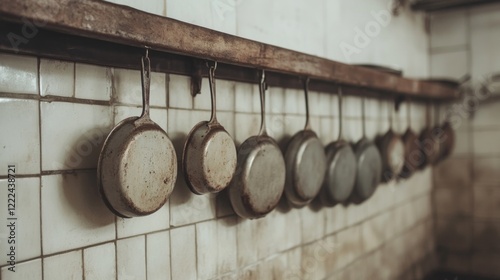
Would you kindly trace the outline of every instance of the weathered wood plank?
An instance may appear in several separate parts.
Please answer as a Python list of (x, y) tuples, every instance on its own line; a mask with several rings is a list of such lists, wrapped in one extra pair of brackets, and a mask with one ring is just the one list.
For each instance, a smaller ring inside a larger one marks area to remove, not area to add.
[(409, 95), (422, 98), (449, 99), (456, 98), (458, 94), (456, 88), (439, 84), (402, 78), (362, 67), (345, 64), (318, 57), (234, 36), (175, 20), (150, 14), (127, 7), (97, 0), (18, 0), (14, 1), (4, 1), (0, 7), (0, 20), (22, 23), (43, 23), (43, 28), (60, 32), (119, 44), (139, 48), (149, 47), (153, 50), (189, 57), (214, 60), (224, 63), (249, 68), (258, 68), (294, 76), (307, 76), (314, 80), (340, 84), (396, 94)]

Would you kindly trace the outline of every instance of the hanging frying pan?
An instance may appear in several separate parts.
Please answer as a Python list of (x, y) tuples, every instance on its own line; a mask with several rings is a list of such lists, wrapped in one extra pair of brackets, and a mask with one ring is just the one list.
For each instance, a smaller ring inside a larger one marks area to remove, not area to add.
[(430, 114), (429, 103), (427, 103), (426, 108), (426, 119), (427, 127), (423, 129), (421, 133), (419, 138), (420, 142), (420, 149), (424, 159), (420, 162), (419, 169), (423, 169), (428, 165), (432, 165), (437, 161), (439, 154), (439, 141), (435, 137), (435, 133), (433, 132), (433, 128), (431, 128), (430, 119)]
[(339, 88), (338, 97), (339, 95), (339, 133), (338, 140), (331, 143), (325, 148), (327, 167), (321, 191), (320, 198), (323, 204), (327, 206), (333, 206), (338, 203), (345, 202), (351, 194), (353, 190), (356, 177), (356, 158), (351, 146), (351, 145), (342, 138), (343, 127), (342, 126), (343, 122), (342, 105), (342, 89)]
[(234, 210), (240, 217), (253, 219), (263, 217), (274, 209), (278, 204), (284, 190), (285, 178), (285, 162), (281, 151), (276, 141), (267, 134), (265, 119), (265, 73), (263, 69), (260, 84), (261, 116), (261, 126), (259, 134), (251, 137), (241, 144), (238, 150), (238, 159), (236, 172), (229, 188), (229, 194), (231, 203)]
[(309, 119), (308, 88), (309, 78), (304, 81), (304, 89), (306, 112), (306, 121), (305, 128), (301, 131), (297, 132), (290, 140), (285, 153), (286, 171), (285, 195), (292, 206), (297, 207), (302, 207), (314, 199), (320, 191), (324, 177), (326, 168), (326, 159), (323, 145), (311, 127)]
[(360, 203), (372, 196), (376, 188), (381, 181), (382, 167), (382, 160), (379, 151), (374, 143), (366, 138), (365, 119), (365, 101), (362, 97), (362, 131), (363, 135), (361, 139), (355, 144), (354, 149), (357, 161), (356, 177), (354, 189), (350, 200), (355, 203)]
[(389, 121), (390, 127), (388, 131), (380, 138), (378, 142), (378, 146), (382, 159), (382, 181), (387, 182), (391, 180), (400, 173), (403, 167), (404, 163), (404, 145), (400, 135), (393, 131), (393, 121), (394, 117), (392, 108), (388, 109), (389, 117)]
[(189, 188), (196, 194), (212, 193), (216, 193), (222, 190), (228, 186), (232, 178), (235, 171), (237, 158), (235, 145), (230, 135), (218, 121), (216, 115), (216, 90), (215, 85), (214, 74), (217, 64), (215, 61), (215, 65), (209, 67), (209, 78), (212, 108), (210, 120), (199, 122), (190, 132), (184, 146), (182, 163), (185, 179)]
[(408, 102), (407, 111), (407, 129), (403, 136), (404, 148), (405, 160), (403, 168), (399, 176), (400, 177), (405, 179), (410, 177), (416, 170), (419, 165), (424, 159), (423, 155), (419, 147), (419, 138), (417, 134), (412, 130), (410, 121), (411, 117), (410, 106), (410, 102)]
[(441, 128), (443, 135), (440, 150), (440, 160), (444, 160), (445, 159), (450, 155), (454, 148), (455, 144), (455, 133), (451, 124), (449, 120), (447, 118)]
[(142, 58), (143, 111), (140, 117), (130, 117), (120, 122), (109, 134), (101, 151), (98, 163), (98, 183), (101, 196), (105, 203), (112, 212), (119, 216), (124, 217), (144, 216), (154, 212), (164, 205), (173, 190), (177, 174), (177, 161), (174, 148), (166, 133), (156, 123), (150, 119), (149, 112), (150, 79), (151, 74), (149, 57), (147, 56)]

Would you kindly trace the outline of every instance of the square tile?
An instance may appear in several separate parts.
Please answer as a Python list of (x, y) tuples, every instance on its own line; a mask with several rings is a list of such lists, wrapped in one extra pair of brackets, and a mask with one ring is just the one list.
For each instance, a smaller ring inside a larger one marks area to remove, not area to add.
[(63, 61), (47, 59), (40, 59), (40, 93), (42, 96), (57, 95), (55, 96), (74, 97), (75, 81), (75, 63)]
[(42, 259), (36, 259), (30, 261), (21, 263), (17, 263), (15, 268), (15, 272), (10, 271), (8, 266), (3, 267), (1, 270), (1, 279), (6, 280), (23, 280), (27, 279), (34, 280), (42, 280)]
[[(112, 80), (117, 102), (127, 104), (138, 105), (142, 106), (143, 101), (142, 98), (142, 93), (141, 72), (137, 70), (132, 70), (115, 68), (113, 72), (113, 78)], [(167, 93), (166, 74), (163, 73), (151, 72), (150, 93), (150, 106), (166, 107)]]
[(472, 256), (472, 275), (478, 275), (488, 277), (496, 279), (500, 278), (500, 268), (497, 263), (500, 263), (500, 257), (498, 253), (492, 254), (479, 253)]
[[(239, 113), (235, 113), (235, 125), (236, 123), (235, 130), (234, 139), (237, 144), (240, 144), (250, 137), (258, 134), (260, 130), (260, 126), (261, 122), (260, 115), (255, 114)], [(267, 130), (271, 130), (270, 128)]]
[(484, 184), (491, 185), (500, 183), (500, 178), (496, 175), (500, 174), (500, 157), (477, 157), (473, 159), (473, 173), (474, 183), (479, 184)]
[[(267, 93), (266, 104), (266, 112), (269, 113), (274, 113), (279, 114), (284, 112), (284, 106), (285, 108), (284, 99), (285, 89), (277, 87), (269, 87), (266, 93)], [(238, 100), (235, 101), (238, 102)], [(258, 112), (260, 111), (259, 109)]]
[[(2, 121), (0, 128), (3, 132), (0, 141), (0, 150), (2, 155), (0, 158), (0, 164), (5, 167), (10, 164), (16, 164), (16, 174), (36, 174), (40, 172), (40, 140), (39, 117), (39, 101), (2, 98), (0, 98), (0, 117)], [(7, 169), (3, 167), (0, 171), (0, 175), (7, 175)]]
[(436, 241), (438, 250), (446, 250), (450, 252), (467, 252), (471, 249), (472, 243), (472, 221), (469, 219), (460, 218), (446, 219), (442, 219), (438, 218), (436, 221)]
[[(196, 95), (193, 99), (193, 107), (194, 109), (203, 110), (207, 110), (207, 111), (211, 110), (211, 100), (210, 85), (208, 79), (209, 78), (203, 78), (202, 81), (201, 93)], [(217, 88), (216, 91), (217, 93)]]
[(218, 0), (211, 2), (211, 8), (213, 25), (213, 29), (226, 33), (236, 35), (237, 31), (236, 24), (237, 21), (236, 16), (236, 8), (241, 2), (234, 0)]
[[(259, 113), (260, 115), (261, 109), (260, 100), (259, 85), (246, 83), (235, 83), (235, 111), (241, 113)], [(267, 101), (269, 94), (269, 89), (266, 93), (266, 108), (268, 103)]]
[(216, 83), (216, 91), (217, 97), (216, 95), (217, 103), (217, 111), (234, 111), (235, 105), (235, 91), (236, 83), (231, 81), (221, 80), (217, 80)]
[(482, 252), (491, 253), (500, 252), (500, 219), (482, 219), (478, 221), (474, 221), (473, 226), (474, 233), (473, 234), (473, 244), (475, 252)]
[(474, 217), (479, 218), (500, 218), (500, 191), (496, 185), (475, 185), (473, 190), (474, 208)]
[(96, 168), (99, 155), (103, 144), (112, 127), (112, 112), (111, 107), (98, 105), (93, 105), (58, 102), (41, 102), (41, 116), (42, 120), (41, 124), (42, 158), (42, 170), (58, 170), (79, 169)]
[(138, 236), (131, 238), (118, 240), (116, 243), (116, 251), (117, 263), (116, 263), (118, 279), (146, 279), (146, 249), (145, 236)]
[(168, 201), (165, 205), (155, 212), (149, 215), (140, 217), (129, 218), (125, 218), (117, 217), (116, 222), (117, 237), (120, 238), (128, 237), (141, 234), (163, 230), (169, 229), (169, 205)]
[[(139, 117), (142, 113), (142, 107), (120, 106), (114, 106), (114, 121), (115, 125), (116, 125), (123, 120), (130, 117)], [(167, 127), (168, 119), (167, 114), (167, 109), (157, 108), (150, 108), (150, 118), (157, 124), (165, 131), (167, 131)]]
[(284, 97), (284, 112), (287, 114), (305, 114), (304, 99), (304, 94), (303, 90), (293, 89), (288, 88), (284, 90), (285, 99)]
[(339, 204), (340, 205), (337, 205), (332, 208), (326, 208), (324, 209), (326, 217), (325, 227), (326, 227), (325, 231), (327, 235), (330, 234), (334, 233), (345, 228), (346, 224), (346, 209), (343, 205)]
[(467, 44), (467, 28), (468, 21), (466, 9), (456, 9), (456, 10), (436, 12), (430, 14), (430, 44), (431, 48), (438, 48), (458, 46), (463, 46)]
[(198, 277), (201, 279), (209, 279), (213, 278), (217, 275), (218, 253), (218, 240), (217, 221), (213, 220), (196, 224), (196, 243), (197, 259), (200, 260), (197, 264)]
[(170, 235), (169, 231), (163, 231), (161, 232), (155, 233), (147, 235), (146, 240), (147, 245), (146, 248), (146, 255), (147, 277), (149, 279), (171, 279), (170, 276)]
[(67, 253), (57, 255), (49, 257), (43, 259), (43, 273), (44, 279), (62, 280), (73, 279), (83, 279), (82, 262), (82, 250), (78, 250)]
[(499, 53), (500, 45), (500, 33), (498, 17), (498, 6), (495, 7), (491, 6), (489, 8), (474, 10), (470, 12), (470, 38), (471, 60), (471, 74), (474, 79), (480, 79), (493, 72), (498, 72), (500, 65)]
[(32, 94), (39, 94), (38, 87), (38, 61), (36, 57), (16, 55), (2, 53), (0, 56), (0, 92)]
[(113, 214), (105, 206), (98, 194), (95, 172), (80, 172), (72, 174), (42, 176), (42, 186), (41, 191), (42, 218), (43, 254), (49, 254), (69, 250), (112, 240), (115, 238), (115, 219)]
[(234, 216), (216, 220), (217, 221), (217, 271), (218, 275), (222, 275), (228, 273), (237, 269), (237, 237), (236, 230), (237, 218)]
[(170, 225), (175, 227), (216, 218), (215, 196), (210, 194), (204, 195), (197, 195), (192, 193), (189, 189), (184, 179), (181, 171), (179, 169), (178, 176), (174, 190), (170, 198)]
[(304, 207), (299, 210), (301, 220), (302, 234), (302, 243), (304, 244), (309, 243), (315, 240), (317, 240), (323, 237), (325, 232), (325, 218), (324, 211), (311, 209), (311, 207)]
[(238, 218), (238, 223), (236, 227), (237, 235), (237, 267), (244, 267), (257, 262), (258, 258), (258, 251), (256, 247), (258, 242), (257, 229), (257, 224), (258, 220), (251, 220), (240, 218)]
[(469, 157), (460, 157), (451, 157), (441, 162), (435, 166), (433, 172), (434, 178), (433, 178), (436, 183), (435, 186), (439, 188), (443, 187), (454, 188), (469, 188), (472, 182), (471, 161)]
[(431, 71), (431, 76), (437, 78), (447, 78), (458, 79), (469, 73), (468, 56), (468, 50), (462, 50), (458, 51), (443, 52), (435, 53), (430, 55), (430, 59), (431, 63), (430, 67)]
[[(0, 195), (4, 200), (2, 204), (3, 211), (0, 214), (0, 219), (6, 223), (10, 222), (7, 215), (7, 199), (11, 198), (15, 199), (15, 215), (11, 217), (18, 218), (14, 222), (16, 226), (15, 230), (16, 244), (16, 262), (37, 257), (41, 255), (40, 224), (40, 180), (37, 178), (16, 178), (15, 188), (14, 192), (8, 192), (8, 179), (0, 179)], [(11, 245), (8, 240), (10, 229), (5, 226), (0, 229), (0, 251), (5, 252), (10, 252), (9, 248)], [(0, 265), (5, 265), (8, 258), (2, 258)]]
[(346, 266), (355, 260), (358, 256), (364, 252), (364, 246), (362, 242), (361, 229), (359, 226), (353, 226), (337, 233), (336, 236), (336, 244), (338, 245), (337, 252), (342, 257), (338, 260), (337, 267), (340, 268)]
[(84, 249), (83, 253), (84, 269), (84, 275), (85, 279), (90, 280), (103, 280), (112, 279), (116, 278), (116, 268), (115, 247), (115, 243), (108, 243), (101, 245)]
[(76, 63), (75, 68), (75, 97), (84, 99), (99, 100), (109, 101), (111, 96), (112, 88), (112, 84), (111, 80), (112, 76), (111, 70), (110, 68), (92, 65)]
[(437, 216), (441, 218), (450, 217), (461, 217), (470, 216), (472, 213), (472, 193), (471, 189), (462, 189), (458, 190), (454, 188), (437, 188), (434, 191), (433, 199), (434, 197), (434, 208)]
[(196, 258), (196, 234), (194, 225), (193, 225), (172, 229), (170, 231), (171, 244), (170, 249), (170, 255), (175, 257), (171, 258), (171, 267), (172, 279), (184, 279), (188, 280), (193, 279), (197, 279)]
[(168, 93), (169, 96), (168, 99), (169, 104), (168, 105), (169, 108), (192, 109), (193, 107), (193, 98), (191, 95), (191, 77), (181, 75), (169, 74)]

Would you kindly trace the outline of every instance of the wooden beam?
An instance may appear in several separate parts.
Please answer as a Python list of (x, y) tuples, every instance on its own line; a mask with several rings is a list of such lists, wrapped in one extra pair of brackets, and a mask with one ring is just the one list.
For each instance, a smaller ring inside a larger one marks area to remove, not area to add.
[[(15, 51), (7, 35), (8, 33), (23, 36), (23, 25), (39, 26), (40, 35), (42, 28), (59, 33), (72, 35), (72, 38), (90, 38), (94, 42), (111, 43), (122, 47), (112, 49), (118, 54), (108, 57), (109, 63), (114, 65), (111, 59), (120, 57), (129, 52), (147, 47), (153, 50), (183, 61), (190, 58), (215, 60), (221, 63), (241, 69), (264, 69), (286, 77), (290, 80), (307, 76), (321, 84), (337, 84), (379, 92), (386, 92), (392, 95), (408, 95), (418, 98), (451, 99), (459, 96), (456, 88), (441, 84), (404, 78), (362, 67), (350, 65), (226, 34), (172, 19), (150, 14), (127, 7), (98, 0), (18, 0), (14, 1), (4, 1), (0, 7), (0, 17), (2, 21), (18, 23), (16, 30), (2, 29), (2, 50)], [(103, 56), (99, 54), (99, 46), (94, 46), (96, 51), (86, 52), (82, 49), (79, 57), (87, 55), (89, 60), (101, 61)], [(56, 57), (66, 52), (66, 59), (71, 59), (72, 51), (58, 47)], [(39, 51), (37, 55), (50, 56), (51, 49), (46, 47), (44, 51)], [(35, 53), (38, 46), (32, 44), (31, 51)], [(21, 43), (17, 45), (26, 51), (27, 47)], [(188, 67), (184, 61), (177, 66)], [(31, 40), (36, 40), (39, 35), (35, 35)]]

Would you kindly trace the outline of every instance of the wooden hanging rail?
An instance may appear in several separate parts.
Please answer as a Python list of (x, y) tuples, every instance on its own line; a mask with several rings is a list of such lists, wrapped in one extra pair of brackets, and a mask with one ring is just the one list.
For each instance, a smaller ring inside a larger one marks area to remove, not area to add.
[(206, 69), (199, 67), (201, 58), (219, 61), (218, 78), (238, 81), (257, 82), (257, 69), (264, 69), (268, 71), (269, 85), (290, 88), (301, 88), (298, 77), (311, 77), (311, 90), (334, 91), (338, 83), (346, 87), (345, 93), (365, 95), (373, 94), (391, 96), (398, 95), (411, 96), (418, 99), (448, 100), (458, 97), (458, 89), (454, 87), (432, 82), (405, 78), (357, 66), (349, 65), (310, 55), (238, 37), (164, 17), (153, 15), (127, 7), (98, 0), (18, 0), (3, 2), (0, 6), (0, 50), (25, 54), (34, 54), (45, 57), (117, 67), (137, 69), (138, 59), (146, 47), (151, 49), (152, 68), (156, 71), (190, 75), (195, 77), (206, 76)]

